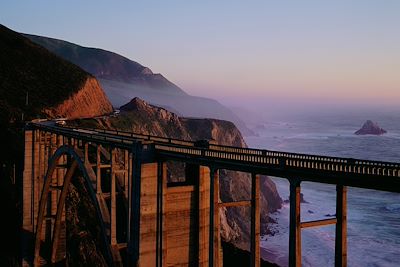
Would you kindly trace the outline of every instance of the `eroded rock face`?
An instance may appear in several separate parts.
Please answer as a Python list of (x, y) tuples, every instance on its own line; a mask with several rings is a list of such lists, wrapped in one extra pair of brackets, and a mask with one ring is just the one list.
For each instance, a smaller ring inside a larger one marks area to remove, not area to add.
[[(125, 105), (121, 107), (121, 113), (118, 117), (100, 118), (96, 119), (75, 121), (76, 126), (93, 127), (123, 130), (145, 134), (150, 134), (165, 137), (169, 137), (187, 140), (212, 140), (218, 144), (242, 147), (247, 147), (247, 146), (240, 132), (233, 123), (227, 121), (212, 119), (202, 119), (182, 118), (164, 109), (150, 105), (142, 100), (135, 98)], [(250, 209), (245, 207), (234, 207), (236, 208), (221, 209), (221, 233), (224, 240), (234, 243), (244, 249), (248, 249), (250, 228)], [(237, 172), (225, 170), (220, 170), (220, 199), (225, 202), (232, 201), (249, 200), (251, 190), (250, 175), (246, 173)], [(269, 233), (270, 213), (275, 211), (281, 207), (282, 201), (272, 180), (265, 176), (261, 176), (261, 234), (265, 234)], [(169, 181), (175, 181), (179, 180), (179, 176), (183, 176), (182, 168), (177, 165), (168, 165), (170, 174)]]
[(88, 77), (84, 82), (81, 88), (67, 99), (62, 102), (54, 107), (44, 109), (43, 111), (49, 118), (64, 117), (70, 119), (86, 117), (93, 117), (109, 113), (111, 113), (113, 110), (112, 106), (96, 79), (92, 77)]
[(363, 125), (362, 128), (355, 132), (356, 135), (382, 135), (386, 133), (388, 132), (380, 127), (376, 122), (372, 122), (371, 120), (367, 120)]
[(107, 255), (103, 244), (102, 234), (99, 221), (97, 220), (95, 207), (85, 187), (81, 177), (79, 174), (74, 177), (73, 182), (70, 186), (67, 196), (66, 215), (67, 239), (67, 266), (81, 266), (85, 265), (90, 266), (108, 266), (106, 259)]

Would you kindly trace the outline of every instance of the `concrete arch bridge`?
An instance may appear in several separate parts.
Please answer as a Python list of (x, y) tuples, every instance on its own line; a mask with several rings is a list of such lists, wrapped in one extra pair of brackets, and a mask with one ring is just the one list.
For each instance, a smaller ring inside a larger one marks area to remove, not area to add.
[[(23, 241), (23, 266), (37, 266), (62, 263), (66, 256), (66, 195), (78, 172), (95, 213), (96, 226), (98, 230), (97, 241), (107, 264), (113, 266), (222, 266), (219, 212), (221, 207), (247, 206), (251, 208), (251, 266), (260, 266), (260, 192), (259, 175), (268, 175), (288, 179), (290, 183), (290, 211), (289, 266), (301, 266), (301, 229), (332, 224), (336, 225), (335, 252), (335, 266), (347, 266), (347, 210), (346, 203), (348, 186), (395, 192), (400, 192), (400, 164), (396, 163), (301, 154), (246, 148), (222, 146), (203, 141), (194, 142), (119, 131), (63, 127), (38, 123), (29, 123), (25, 132), (25, 154), (23, 186), (23, 230), (27, 234)], [(300, 194), (302, 181), (308, 181), (337, 185), (336, 218), (314, 221), (300, 221)], [(251, 198), (244, 201), (221, 203), (219, 199), (219, 172), (222, 169), (252, 173)], [(185, 182), (171, 186), (166, 185), (166, 161), (185, 162)]]

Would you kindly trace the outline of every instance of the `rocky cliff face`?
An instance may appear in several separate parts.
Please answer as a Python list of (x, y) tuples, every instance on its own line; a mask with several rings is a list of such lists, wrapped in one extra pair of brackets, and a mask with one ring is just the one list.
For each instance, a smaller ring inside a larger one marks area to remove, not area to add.
[(101, 88), (93, 76), (72, 63), (64, 60), (19, 34), (1, 25), (0, 26), (0, 78), (0, 92), (1, 98), (0, 103), (1, 117), (8, 122), (21, 120), (23, 113), (25, 120), (46, 116), (52, 117), (61, 116), (74, 117), (98, 115), (112, 111), (112, 107)]
[[(197, 140), (204, 139), (213, 140), (219, 144), (243, 147), (247, 146), (239, 130), (231, 122), (213, 119), (199, 119), (181, 118), (165, 109), (153, 106), (140, 99), (135, 98), (125, 105), (121, 107), (121, 115), (115, 117), (81, 120), (77, 120), (73, 123), (77, 126), (94, 127), (123, 130), (166, 137), (170, 137), (188, 140)], [(250, 230), (250, 208), (230, 208), (221, 211), (222, 236), (224, 240), (231, 242), (247, 250)], [(249, 174), (224, 170), (220, 170), (220, 197), (222, 201), (233, 201), (246, 200), (250, 199), (250, 194), (251, 190)], [(271, 221), (268, 215), (271, 212), (275, 211), (281, 207), (282, 201), (277, 191), (274, 183), (267, 177), (263, 176), (261, 179), (261, 189), (262, 193), (261, 200), (261, 226), (262, 234), (268, 233), (268, 225)], [(184, 175), (175, 169), (173, 165), (168, 165), (170, 175), (169, 179), (179, 179), (179, 175)]]
[(92, 117), (101, 115), (109, 113), (113, 111), (112, 105), (111, 105), (96, 79), (92, 77), (88, 77), (78, 91), (73, 94), (67, 99), (63, 101), (59, 104), (53, 107), (43, 109), (43, 112), (50, 118), (63, 117), (71, 119), (76, 118), (88, 117)]

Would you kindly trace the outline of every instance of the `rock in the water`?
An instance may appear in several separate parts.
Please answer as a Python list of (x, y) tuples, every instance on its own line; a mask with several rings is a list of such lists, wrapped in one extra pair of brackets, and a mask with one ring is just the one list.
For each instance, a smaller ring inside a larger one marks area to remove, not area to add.
[(367, 120), (363, 125), (361, 129), (355, 132), (356, 135), (381, 135), (385, 133), (387, 133), (387, 131), (381, 128), (380, 128), (378, 124), (371, 121), (372, 120)]

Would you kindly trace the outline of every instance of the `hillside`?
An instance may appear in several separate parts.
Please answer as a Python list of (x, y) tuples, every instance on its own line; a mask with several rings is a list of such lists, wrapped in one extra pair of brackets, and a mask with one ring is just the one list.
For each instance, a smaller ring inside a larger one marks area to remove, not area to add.
[[(14, 121), (20, 118), (23, 111), (26, 119), (33, 118), (46, 114), (47, 109), (52, 109), (49, 116), (67, 116), (72, 112), (76, 115), (89, 116), (98, 115), (112, 111), (112, 108), (95, 78), (75, 65), (62, 59), (17, 33), (10, 30), (4, 26), (0, 26), (0, 74), (2, 78), (0, 81), (0, 93), (2, 97), (0, 103), (3, 120)], [(82, 113), (77, 115), (76, 106), (67, 108), (61, 107), (68, 98), (71, 102), (78, 101)], [(83, 90), (88, 90), (90, 94), (78, 94)], [(25, 102), (28, 97), (28, 103)]]
[[(19, 234), (19, 207), (20, 195), (19, 191), (23, 165), (23, 133), (24, 121), (40, 117), (43, 118), (66, 117), (70, 118), (94, 116), (112, 112), (112, 107), (97, 81), (94, 77), (77, 66), (53, 54), (46, 49), (32, 42), (18, 33), (0, 25), (0, 125), (1, 129), (0, 134), (0, 208), (7, 214), (2, 222), (3, 226), (0, 231), (1, 240), (7, 240), (7, 246), (0, 242), (4, 249), (0, 250), (0, 266), (10, 266), (14, 262), (19, 249), (17, 245)], [(14, 165), (16, 170), (16, 184), (10, 183)]]
[(32, 40), (32, 41), (45, 47), (50, 51), (71, 62), (79, 66), (88, 72), (100, 79), (116, 81), (132, 84), (138, 87), (147, 89), (148, 90), (163, 90), (173, 94), (182, 95), (187, 95), (184, 91), (174, 84), (169, 81), (160, 74), (154, 74), (149, 68), (145, 67), (138, 63), (118, 54), (101, 49), (84, 47), (66, 41), (50, 38), (25, 34), (25, 36)]
[(152, 104), (163, 107), (171, 107), (179, 113), (186, 117), (211, 118), (232, 121), (240, 130), (245, 135), (252, 135), (253, 133), (239, 117), (226, 107), (214, 100), (208, 98), (191, 96), (186, 93), (180, 88), (168, 80), (161, 74), (155, 74), (148, 68), (134, 61), (115, 53), (101, 49), (85, 47), (61, 40), (46, 37), (24, 34), (31, 40), (45, 47), (50, 51), (71, 62), (77, 65), (98, 78), (108, 97), (114, 106), (118, 107), (124, 104), (134, 97), (139, 97)]

